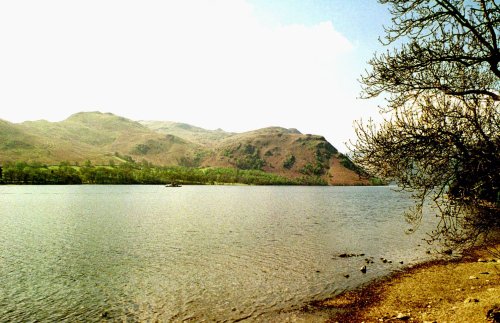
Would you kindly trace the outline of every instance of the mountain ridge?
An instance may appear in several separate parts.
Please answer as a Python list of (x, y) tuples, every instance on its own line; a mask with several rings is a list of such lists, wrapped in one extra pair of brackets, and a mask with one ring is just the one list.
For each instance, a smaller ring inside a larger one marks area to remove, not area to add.
[(43, 120), (12, 123), (0, 119), (0, 163), (22, 161), (55, 164), (65, 161), (75, 163), (82, 163), (88, 160), (93, 163), (104, 165), (124, 162), (124, 155), (128, 160), (143, 161), (160, 166), (214, 167), (226, 167), (247, 170), (260, 170), (292, 179), (307, 176), (314, 176), (320, 178), (330, 185), (367, 185), (371, 182), (346, 156), (342, 154), (322, 136), (302, 133), (294, 128), (268, 127), (240, 133), (204, 129), (190, 124), (168, 121), (143, 120), (136, 121), (110, 113), (96, 111), (75, 113), (63, 121), (51, 122)]

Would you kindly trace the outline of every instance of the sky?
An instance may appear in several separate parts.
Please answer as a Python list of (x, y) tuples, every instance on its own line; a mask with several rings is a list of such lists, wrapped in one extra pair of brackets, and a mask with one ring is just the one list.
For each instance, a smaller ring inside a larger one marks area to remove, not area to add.
[(341, 151), (346, 151), (345, 142), (355, 139), (353, 120), (377, 118), (379, 101), (358, 99), (361, 89), (358, 79), (368, 67), (367, 62), (376, 51), (385, 50), (377, 40), (390, 20), (387, 8), (373, 0), (89, 0), (84, 1), (62, 0), (17, 0), (0, 2), (0, 119), (15, 122), (44, 119), (51, 121), (60, 121), (79, 111), (94, 111), (109, 112), (135, 120), (164, 120), (182, 122), (209, 129), (221, 128), (227, 131), (241, 132), (269, 126), (296, 128), (302, 132), (322, 135)]

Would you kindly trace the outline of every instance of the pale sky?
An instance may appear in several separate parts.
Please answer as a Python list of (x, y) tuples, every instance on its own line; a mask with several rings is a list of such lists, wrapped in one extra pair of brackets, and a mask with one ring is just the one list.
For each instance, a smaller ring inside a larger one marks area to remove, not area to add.
[(135, 120), (165, 120), (183, 122), (209, 129), (221, 128), (227, 131), (241, 132), (269, 126), (295, 127), (302, 132), (323, 135), (341, 151), (346, 151), (344, 142), (354, 138), (353, 120), (378, 116), (377, 106), (382, 101), (357, 99), (361, 88), (357, 80), (367, 67), (366, 63), (375, 51), (384, 50), (377, 40), (383, 33), (382, 25), (391, 22), (386, 8), (373, 0), (91, 0), (82, 1), (62, 0), (26, 0), (0, 1), (0, 119), (16, 122), (43, 119), (58, 122), (77, 112), (86, 111), (109, 112)]

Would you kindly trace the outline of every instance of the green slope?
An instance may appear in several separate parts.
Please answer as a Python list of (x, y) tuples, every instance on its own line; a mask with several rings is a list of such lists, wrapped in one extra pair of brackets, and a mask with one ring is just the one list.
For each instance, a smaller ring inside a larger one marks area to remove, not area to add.
[(15, 124), (0, 120), (0, 163), (11, 161), (34, 161), (51, 165), (66, 161), (73, 163), (82, 163), (88, 160), (97, 165), (119, 164), (127, 160), (146, 161), (160, 166), (217, 167), (227, 167), (245, 170), (260, 170), (288, 178), (315, 177), (331, 184), (369, 184), (366, 179), (360, 178), (355, 169), (346, 168), (345, 158), (324, 137), (302, 134), (297, 130), (277, 127), (271, 127), (243, 133), (231, 133), (220, 130), (208, 130), (186, 124), (166, 121), (135, 121), (108, 113), (94, 112), (80, 112), (61, 122), (33, 121)]

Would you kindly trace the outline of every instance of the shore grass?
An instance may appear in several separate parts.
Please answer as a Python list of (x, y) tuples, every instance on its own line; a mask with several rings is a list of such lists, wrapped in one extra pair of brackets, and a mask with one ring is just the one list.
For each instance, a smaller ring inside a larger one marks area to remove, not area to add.
[[(433, 261), (424, 263), (379, 280), (357, 290), (345, 292), (336, 297), (313, 304), (308, 311), (308, 321), (325, 322), (440, 322), (493, 322), (491, 311), (500, 311), (500, 244), (473, 250), (459, 259), (446, 261)], [(324, 313), (329, 313), (326, 319)]]

